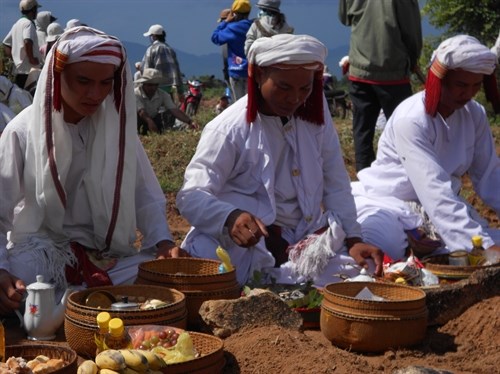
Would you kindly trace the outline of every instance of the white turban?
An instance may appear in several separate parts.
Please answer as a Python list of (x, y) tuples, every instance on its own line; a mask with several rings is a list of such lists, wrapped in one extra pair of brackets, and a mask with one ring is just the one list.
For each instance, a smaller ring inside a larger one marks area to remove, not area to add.
[[(120, 42), (106, 37), (100, 37), (84, 28), (73, 28), (69, 33), (65, 34), (65, 38), (60, 41), (56, 46), (57, 51), (56, 70), (62, 71), (65, 65), (80, 62), (89, 61), (98, 63), (109, 64), (119, 67), (125, 58)], [(64, 55), (63, 59), (58, 55)]]
[(494, 70), (496, 65), (497, 57), (492, 51), (482, 44), (474, 37), (466, 35), (460, 35), (444, 40), (433, 53), (431, 61), (432, 64), (436, 58), (446, 70), (451, 70), (460, 69), (478, 74), (490, 75)]
[(320, 41), (313, 37), (308, 35), (278, 34), (271, 37), (263, 37), (259, 38), (252, 43), (247, 57), (250, 64), (261, 66), (268, 66), (278, 64), (287, 64), (300, 65), (313, 63), (315, 62), (323, 64), (327, 55), (327, 49)]

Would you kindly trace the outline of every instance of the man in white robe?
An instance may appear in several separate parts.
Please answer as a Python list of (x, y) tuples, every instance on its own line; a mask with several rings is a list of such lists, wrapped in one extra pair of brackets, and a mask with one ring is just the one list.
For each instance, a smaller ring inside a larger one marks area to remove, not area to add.
[[(177, 256), (180, 250), (173, 242), (166, 219), (166, 200), (136, 133), (136, 116), (132, 77), (122, 44), (115, 38), (89, 27), (77, 27), (69, 30), (60, 37), (47, 56), (47, 62), (42, 71), (33, 104), (11, 121), (0, 138), (0, 229), (2, 234), (7, 234), (8, 244), (0, 248), (0, 315), (20, 307), (20, 301), (26, 285), (35, 281), (36, 275), (41, 274), (46, 281), (55, 283), (61, 292), (69, 283), (76, 284), (83, 282), (88, 286), (130, 283), (135, 280), (138, 263), (151, 259)], [(136, 247), (136, 229), (144, 235), (141, 250)]]
[(279, 34), (269, 38), (265, 37), (255, 40), (249, 52), (249, 94), (225, 110), (205, 127), (196, 152), (186, 170), (184, 184), (177, 196), (177, 207), (193, 226), (181, 246), (195, 257), (216, 258), (216, 249), (219, 245), (227, 250), (236, 269), (238, 282), (244, 284), (258, 271), (266, 273), (280, 283), (293, 283), (311, 279), (318, 286), (341, 280), (334, 274), (343, 273), (350, 275), (358, 274), (361, 267), (370, 267), (371, 272), (381, 273), (382, 253), (378, 248), (363, 242), (350, 189), (350, 182), (343, 160), (339, 141), (322, 90), (322, 76), (326, 47), (315, 38), (304, 35)]
[(496, 56), (486, 47), (470, 36), (460, 35), (444, 41), (433, 54), (433, 60), (428, 76), (425, 91), (417, 93), (400, 104), (388, 121), (378, 145), (377, 157), (371, 166), (358, 173), (359, 182), (352, 182), (353, 191), (364, 238), (378, 246), (395, 260), (403, 257), (408, 246), (407, 233), (415, 233), (414, 229), (428, 227), (417, 234), (423, 242), (435, 235), (434, 239), (443, 244), (432, 252), (432, 247), (425, 249), (430, 254), (472, 248), (471, 237), (477, 235), (482, 236), (485, 249), (500, 250), (500, 229), (488, 227), (488, 223), (460, 195), (463, 174), (468, 174), (476, 192), (498, 215), (500, 211), (500, 163), (484, 107), (473, 99), (484, 81), (487, 98), (491, 101), (497, 112), (500, 108), (494, 75)]

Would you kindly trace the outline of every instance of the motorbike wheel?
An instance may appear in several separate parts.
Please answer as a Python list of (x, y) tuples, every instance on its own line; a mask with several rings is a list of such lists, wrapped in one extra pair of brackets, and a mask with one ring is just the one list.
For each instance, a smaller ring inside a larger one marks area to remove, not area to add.
[(187, 104), (186, 110), (186, 114), (191, 117), (192, 116), (196, 115), (197, 110), (198, 106), (197, 103), (193, 102), (191, 102)]
[(347, 114), (347, 107), (345, 101), (341, 100), (336, 100), (335, 111), (336, 116), (342, 119), (345, 119)]

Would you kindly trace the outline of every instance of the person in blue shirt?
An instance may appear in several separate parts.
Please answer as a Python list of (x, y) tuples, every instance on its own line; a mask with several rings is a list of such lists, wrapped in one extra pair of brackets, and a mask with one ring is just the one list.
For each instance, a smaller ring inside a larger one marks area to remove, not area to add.
[(247, 0), (235, 0), (232, 5), (231, 12), (225, 20), (221, 22), (214, 31), (211, 38), (212, 42), (217, 45), (222, 45), (227, 44), (227, 58), (230, 82), (231, 89), (233, 97), (233, 102), (244, 96), (247, 92), (248, 65), (246, 56), (244, 50), (246, 35), (252, 23), (248, 18), (251, 10), (251, 3)]

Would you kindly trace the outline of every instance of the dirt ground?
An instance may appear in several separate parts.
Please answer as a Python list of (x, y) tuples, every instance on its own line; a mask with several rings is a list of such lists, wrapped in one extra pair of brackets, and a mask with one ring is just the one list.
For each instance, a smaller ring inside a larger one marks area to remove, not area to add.
[[(500, 373), (500, 295), (474, 305), (459, 317), (442, 326), (429, 327), (424, 342), (410, 349), (402, 349), (374, 354), (362, 354), (350, 352), (331, 345), (319, 330), (306, 330), (302, 332), (285, 330), (276, 326), (255, 328), (240, 332), (231, 336), (225, 340), (225, 354), (227, 362), (223, 373), (260, 373), (264, 374), (277, 373), (283, 374), (292, 373), (334, 373), (339, 374), (370, 373), (388, 373), (411, 366), (420, 366), (448, 371), (457, 374), (487, 374)], [(176, 196), (168, 195), (169, 204), (168, 213), (170, 227), (176, 239), (180, 242), (190, 226), (178, 213), (174, 204)], [(489, 218), (493, 225), (498, 227), (498, 219), (494, 213), (485, 209), (482, 213)]]

